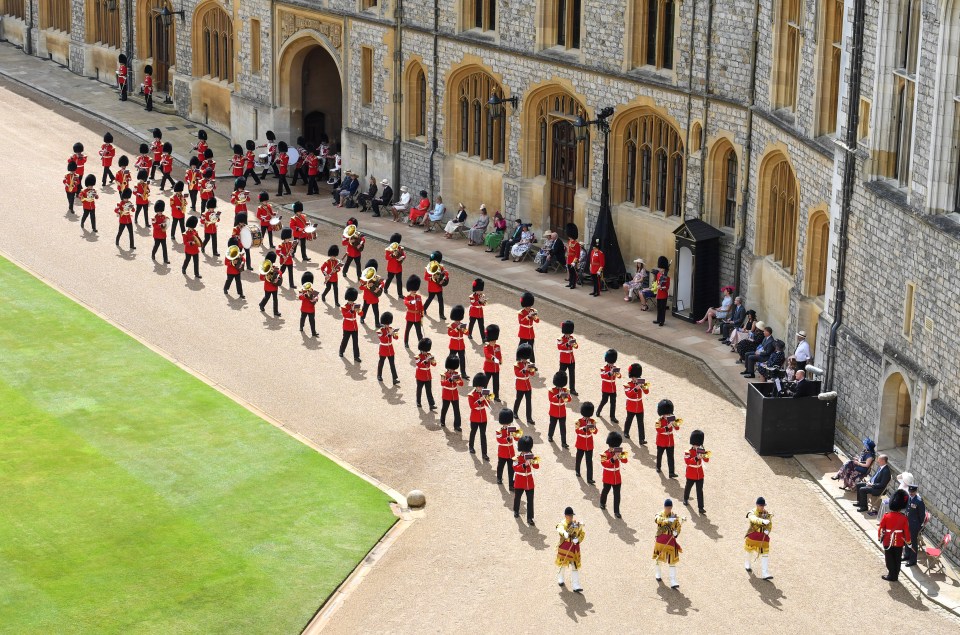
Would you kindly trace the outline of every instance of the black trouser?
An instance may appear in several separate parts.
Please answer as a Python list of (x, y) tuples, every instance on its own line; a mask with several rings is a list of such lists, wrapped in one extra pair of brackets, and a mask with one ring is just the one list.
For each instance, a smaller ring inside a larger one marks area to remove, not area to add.
[(378, 380), (381, 380), (382, 376), (382, 372), (385, 360), (389, 360), (389, 364), (393, 380), (396, 381), (398, 377), (396, 369), (394, 356), (380, 356), (378, 363), (377, 374)]
[(578, 280), (578, 275), (577, 268), (575, 265), (567, 264), (568, 282), (569, 288), (575, 288)]
[(576, 394), (575, 381), (575, 362), (567, 364), (568, 363), (560, 363), (560, 371), (567, 373), (568, 379), (568, 386), (571, 393)]
[(145, 101), (146, 103), (145, 110), (149, 111), (153, 111), (153, 100), (152, 93), (146, 93), (145, 96)]
[(499, 248), (498, 257), (503, 258), (508, 257), (511, 249), (513, 245), (517, 243), (518, 241), (511, 239), (502, 240)]
[(304, 238), (299, 241), (300, 246), (301, 256), (301, 260), (307, 261), (311, 259), (307, 255), (306, 246), (307, 242)]
[(307, 178), (304, 170), (302, 166), (297, 168), (296, 164), (293, 168), (293, 172), (292, 185), (297, 185), (298, 180), (306, 182)]
[(674, 447), (669, 447), (657, 446), (656, 468), (658, 472), (661, 470), (662, 460), (663, 453), (666, 453), (669, 472), (670, 475), (675, 474)]
[(526, 400), (526, 419), (527, 423), (531, 423), (533, 421), (532, 414), (532, 401), (531, 397), (532, 391), (528, 390), (524, 391), (518, 391), (513, 408), (515, 415), (519, 416), (519, 408), (522, 401)]
[(703, 486), (704, 480), (702, 479), (687, 479), (685, 484), (684, 493), (684, 504), (689, 501), (690, 494), (695, 485), (696, 488), (696, 494), (698, 506), (698, 510), (704, 510)]
[(645, 442), (644, 417), (644, 413), (636, 413), (627, 411), (626, 420), (624, 427), (624, 436), (629, 438), (631, 426), (634, 419), (636, 419), (640, 442)]
[(358, 331), (344, 331), (340, 346), (339, 353), (342, 357), (345, 352), (348, 343), (352, 338), (353, 353), (355, 359), (359, 360), (359, 356)]
[(501, 484), (504, 465), (507, 468), (509, 488), (511, 491), (514, 489), (513, 484), (514, 475), (513, 464), (513, 458), (508, 458), (498, 457), (497, 472), (497, 482)]
[(307, 195), (312, 195), (319, 194), (319, 190), (316, 175), (308, 175), (307, 180)]
[(592, 462), (593, 450), (584, 450), (578, 449), (576, 453), (576, 475), (580, 476), (581, 463), (582, 459), (586, 458), (587, 482), (593, 482), (593, 467)]
[(227, 276), (224, 287), (224, 293), (226, 294), (235, 280), (236, 289), (237, 293), (240, 297), (244, 296), (242, 287), (241, 274), (227, 274)]
[(68, 210), (70, 213), (74, 213), (74, 207), (76, 195), (76, 192), (66, 192), (66, 195), (68, 203)]
[(395, 278), (396, 282), (397, 294), (398, 298), (403, 298), (402, 281), (402, 271), (397, 273), (388, 272), (384, 289), (387, 293), (392, 282)]
[(176, 236), (176, 230), (179, 225), (181, 235), (185, 230), (185, 218), (173, 218), (171, 222), (171, 226), (170, 235), (171, 239), (175, 240)]
[(605, 507), (608, 494), (612, 487), (613, 493), (613, 506), (615, 514), (619, 515), (620, 511), (619, 509), (620, 503), (621, 484), (612, 484), (604, 483), (601, 491), (600, 502), (601, 507)]
[(422, 393), (425, 389), (426, 393), (427, 401), (431, 409), (435, 408), (435, 403), (432, 391), (432, 380), (417, 380), (416, 396), (417, 406), (421, 407), (421, 399)]
[(263, 238), (263, 240), (268, 242), (270, 248), (272, 249), (274, 246), (273, 231), (269, 229), (269, 225), (265, 226), (261, 226), (261, 230)]
[(899, 576), (901, 568), (901, 560), (904, 547), (899, 546), (893, 547), (885, 548), (884, 552), (886, 565), (888, 573), (888, 579), (895, 582)]
[(136, 223), (139, 218), (141, 211), (143, 212), (145, 226), (149, 226), (148, 208), (149, 208), (148, 204), (136, 204), (136, 209), (135, 213), (134, 222)]
[(499, 383), (500, 375), (499, 371), (497, 372), (486, 373), (489, 379), (491, 380), (493, 388), (493, 393), (497, 401), (502, 401), (499, 389)]
[(206, 209), (208, 203), (210, 199), (206, 199), (201, 196), (200, 199), (200, 213), (202, 214)]
[(409, 338), (411, 327), (415, 329), (418, 343), (423, 338), (422, 327), (422, 323), (418, 321), (417, 322), (407, 321), (405, 329), (404, 338), (405, 347), (409, 347)]
[(275, 291), (265, 291), (264, 297), (259, 304), (260, 311), (264, 311), (266, 305), (268, 301), (272, 298), (273, 310), (274, 315), (279, 315), (278, 298), (278, 291), (274, 290)]
[(367, 193), (360, 193), (357, 198), (357, 202), (362, 211), (366, 213), (369, 203), (375, 198)]
[(130, 249), (135, 249), (134, 242), (133, 224), (121, 224), (119, 226), (116, 238), (116, 244), (118, 247), (121, 236), (125, 229), (128, 233), (129, 237), (129, 243)]
[(483, 457), (487, 457), (487, 441), (486, 434), (487, 422), (478, 423), (472, 421), (470, 425), (471, 429), (469, 440), (469, 448), (472, 452), (474, 449), (474, 442), (479, 430), (481, 447), (481, 453)]
[(443, 291), (437, 292), (428, 292), (428, 297), (424, 304), (424, 314), (426, 314), (427, 309), (435, 298), (437, 299), (439, 306), (439, 314), (441, 319), (445, 319), (445, 312), (444, 308)]
[(289, 286), (290, 288), (294, 288), (294, 273), (292, 264), (282, 264), (281, 267), (281, 274), (280, 278), (282, 279), (284, 274), (287, 273), (288, 274)]
[(662, 299), (656, 299), (657, 315), (656, 322), (661, 325), (664, 324), (667, 305), (667, 298)]
[(378, 328), (380, 327), (380, 323), (379, 304), (371, 304), (364, 302), (361, 312), (361, 323), (365, 323), (365, 318), (366, 318), (368, 309), (372, 308), (374, 317), (375, 327)]
[(172, 188), (176, 184), (170, 173), (166, 172), (163, 172), (160, 184), (159, 186), (160, 190), (164, 189), (166, 181), (169, 180)]
[(108, 176), (111, 183), (115, 182), (115, 177), (112, 171), (110, 166), (103, 166), (102, 186), (105, 186), (108, 178)]
[(905, 554), (903, 558), (911, 567), (917, 564), (920, 535), (922, 527), (921, 525), (915, 525), (911, 523), (909, 525), (909, 529), (911, 537), (911, 546), (906, 548), (905, 549)]
[(85, 221), (89, 218), (91, 222), (92, 231), (97, 232), (96, 225), (96, 221), (95, 210), (84, 210), (83, 213), (80, 225), (83, 229)]
[(184, 263), (182, 267), (182, 272), (185, 276), (189, 264), (192, 259), (193, 263), (194, 273), (195, 278), (200, 278), (199, 269), (199, 258), (198, 254), (185, 254), (185, 258)]
[(454, 430), (461, 430), (461, 418), (459, 404), (458, 400), (453, 401), (445, 400), (442, 402), (440, 420), (441, 426), (445, 426), (445, 419), (447, 410), (452, 406), (454, 419), (453, 424)]
[(765, 362), (768, 359), (769, 355), (764, 354), (748, 353), (745, 358), (745, 369), (748, 374), (755, 374), (756, 364)]
[(266, 179), (268, 172), (272, 169), (273, 174), (278, 179), (280, 175), (279, 172), (279, 168), (275, 162), (271, 162), (269, 166), (265, 168), (260, 176), (261, 179)]
[(720, 327), (720, 334), (723, 340), (729, 339), (731, 332), (736, 328), (735, 324), (727, 322), (721, 322)]
[(345, 259), (343, 269), (345, 276), (348, 271), (352, 261), (355, 265), (358, 280), (361, 274), (361, 269), (360, 256), (354, 257), (348, 255)]
[(338, 289), (338, 282), (328, 282), (325, 284), (325, 288), (321, 296), (321, 301), (325, 301), (327, 294), (332, 290), (336, 307), (339, 306)]
[(155, 175), (156, 171), (160, 166), (159, 161), (155, 161), (151, 164), (150, 175), (150, 180), (155, 180)]
[(256, 173), (251, 167), (245, 170), (243, 177), (248, 180), (252, 178), (257, 186), (261, 184), (260, 179)]
[(599, 273), (591, 274), (593, 286), (593, 293), (598, 296), (601, 294), (601, 285), (602, 277)]
[(168, 263), (167, 242), (165, 238), (157, 239), (156, 237), (154, 240), (154, 244), (151, 255), (154, 260), (158, 249), (162, 249), (163, 259), (163, 263)]
[(371, 200), (373, 211), (373, 216), (380, 216), (381, 214), (380, 210), (381, 206), (386, 206), (390, 204), (389, 200), (386, 202), (380, 199), (375, 198)]
[(521, 499), (525, 491), (526, 494), (527, 512), (527, 521), (530, 522), (534, 520), (534, 489), (529, 489), (525, 490), (519, 489), (515, 489), (514, 506), (514, 513), (517, 514), (519, 513)]
[(548, 431), (548, 440), (552, 440), (555, 429), (559, 422), (561, 445), (566, 447), (566, 417), (558, 417), (550, 416), (550, 421)]
[(449, 355), (458, 357), (460, 364), (460, 375), (465, 378), (468, 377), (466, 370), (465, 363), (465, 350), (451, 350), (449, 351)]
[(300, 331), (303, 332), (305, 323), (308, 319), (309, 321), (312, 335), (316, 336), (317, 334), (315, 322), (315, 313), (311, 313), (301, 312), (300, 323)]
[(205, 249), (208, 243), (208, 242), (212, 242), (213, 254), (215, 256), (219, 256), (218, 248), (217, 243), (217, 234), (211, 234), (207, 233), (209, 234), (205, 234), (204, 239), (202, 243), (201, 251), (205, 253)]
[(535, 355), (535, 351), (534, 347), (535, 341), (534, 339), (520, 339), (518, 344), (528, 344), (531, 349), (531, 356), (530, 360), (533, 364), (536, 362)]
[(468, 337), (472, 338), (474, 326), (476, 323), (479, 327), (479, 332), (481, 341), (485, 343), (485, 332), (484, 317), (471, 317), (469, 318), (468, 333)]
[(196, 207), (198, 194), (199, 190), (189, 190), (189, 195), (191, 203), (191, 211), (196, 213)]
[(879, 496), (883, 494), (884, 489), (876, 487), (870, 483), (860, 483), (856, 485), (857, 505), (861, 511), (865, 511), (868, 506), (868, 495)]
[(284, 174), (280, 174), (277, 176), (278, 180), (278, 196), (283, 196), (285, 190), (287, 194), (291, 194), (290, 184), (287, 181), (287, 176)]
[(596, 415), (599, 417), (604, 407), (609, 401), (610, 407), (610, 419), (615, 422), (616, 418), (616, 410), (617, 392), (609, 393), (603, 392), (601, 399), (596, 411)]
[(125, 82), (120, 85), (120, 101), (127, 101), (128, 89), (127, 84)]

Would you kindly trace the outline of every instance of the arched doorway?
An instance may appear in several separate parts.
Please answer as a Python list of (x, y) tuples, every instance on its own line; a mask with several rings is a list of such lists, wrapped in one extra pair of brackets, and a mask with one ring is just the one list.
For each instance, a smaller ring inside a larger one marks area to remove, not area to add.
[(552, 152), (549, 207), (550, 223), (551, 227), (561, 231), (566, 228), (567, 224), (573, 222), (574, 214), (574, 202), (577, 186), (577, 143), (574, 126), (568, 121), (564, 120), (558, 120), (552, 126)]
[(880, 422), (877, 449), (886, 451), (898, 466), (904, 468), (907, 448), (909, 444), (912, 409), (909, 387), (900, 372), (894, 372), (886, 380), (883, 387), (880, 414)]
[(290, 140), (303, 135), (310, 142), (316, 144), (326, 140), (335, 148), (340, 148), (343, 116), (343, 94), (340, 68), (337, 60), (330, 52), (321, 35), (307, 32), (284, 48), (280, 58), (280, 104), (289, 110), (289, 122)]

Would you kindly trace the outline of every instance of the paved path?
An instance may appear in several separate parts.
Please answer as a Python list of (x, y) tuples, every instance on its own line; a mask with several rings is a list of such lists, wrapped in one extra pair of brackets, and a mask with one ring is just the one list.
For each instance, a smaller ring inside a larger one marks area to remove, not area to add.
[[(465, 436), (438, 428), (436, 416), (417, 410), (412, 402), (413, 373), (401, 348), (399, 358), (403, 384), (396, 389), (379, 386), (373, 376), (375, 347), (367, 331), (362, 335), (363, 364), (344, 363), (335, 353), (340, 327), (329, 311), (319, 312), (320, 340), (303, 339), (296, 329), (296, 302), (285, 290), (282, 321), (266, 317), (255, 309), (260, 286), (248, 275), (246, 303), (222, 296), (223, 264), (204, 260), (201, 281), (182, 278), (176, 267), (182, 256), (175, 245), (170, 269), (149, 262), (149, 238), (141, 230), (136, 253), (114, 248), (113, 192), (102, 193), (99, 236), (81, 232), (76, 218), (65, 217), (59, 159), (37, 164), (35, 182), (49, 185), (29, 192), (12, 186), (19, 178), (10, 162), (0, 163), (5, 209), (31, 209), (29, 223), (7, 213), (0, 214), (0, 250), (186, 365), (250, 400), (258, 408), (369, 474), (403, 492), (418, 486), (428, 494), (428, 510), (397, 541), (328, 623), (329, 632), (487, 631), (494, 629), (553, 631), (581, 623), (592, 629), (631, 629), (649, 619), (666, 631), (705, 629), (720, 632), (741, 629), (745, 621), (792, 632), (839, 632), (894, 613), (918, 629), (940, 632), (956, 627), (940, 609), (916, 598), (911, 588), (883, 583), (881, 555), (792, 460), (758, 458), (742, 437), (743, 413), (695, 360), (591, 319), (578, 317), (581, 398), (599, 397), (597, 370), (606, 347), (619, 349), (623, 365), (640, 358), (653, 387), (648, 403), (670, 396), (689, 427), (702, 427), (715, 457), (707, 474), (708, 518), (686, 510), (680, 592), (654, 583), (649, 560), (654, 516), (665, 496), (680, 497), (682, 484), (654, 473), (650, 448), (631, 447), (634, 457), (626, 468), (622, 522), (598, 510), (596, 490), (573, 477), (571, 454), (545, 443), (546, 403), (542, 382), (535, 384), (536, 450), (545, 464), (538, 475), (536, 528), (514, 520), (489, 465), (466, 453)], [(9, 156), (29, 142), (41, 157), (59, 157), (72, 139), (96, 144), (100, 128), (85, 130), (74, 117), (57, 114), (0, 86), (0, 155)], [(559, 590), (553, 582), (554, 524), (569, 503), (586, 524), (584, 596)], [(760, 581), (742, 571), (744, 515), (758, 494), (766, 495), (777, 518), (772, 582)], [(544, 321), (537, 330), (541, 369), (554, 371), (557, 324), (570, 313), (564, 306), (539, 302)], [(502, 323), (507, 350), (515, 344), (516, 291), (490, 284), (489, 320)], [(468, 274), (455, 269), (450, 298), (466, 298)], [(430, 318), (426, 327), (441, 348), (445, 342), (438, 322)], [(326, 247), (340, 232), (323, 226), (317, 247)], [(476, 350), (468, 353), (468, 371), (478, 369)], [(408, 270), (423, 268), (423, 259), (412, 255)], [(400, 305), (391, 297), (383, 302), (397, 311)], [(508, 381), (502, 393), (513, 396)]]

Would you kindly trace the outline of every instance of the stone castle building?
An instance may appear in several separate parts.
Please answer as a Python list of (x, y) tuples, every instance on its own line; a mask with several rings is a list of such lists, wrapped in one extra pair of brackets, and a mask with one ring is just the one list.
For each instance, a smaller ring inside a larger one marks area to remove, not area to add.
[[(199, 0), (0, 0), (3, 35), (32, 54), (50, 58), (81, 74), (112, 83), (118, 52), (130, 56), (137, 86), (145, 64), (152, 63), (159, 94), (170, 94), (177, 112), (241, 141), (274, 129), (282, 140), (325, 135), (341, 142), (346, 166), (363, 175), (389, 178), (476, 209), (481, 202), (547, 230), (573, 221), (589, 234), (599, 206), (603, 142), (595, 128), (587, 142), (577, 141), (576, 114), (592, 119), (605, 106), (615, 107), (609, 136), (611, 203), (621, 247), (628, 260), (675, 254), (673, 231), (687, 218), (701, 218), (722, 231), (721, 281), (731, 284), (789, 346), (798, 330), (807, 331), (819, 365), (826, 365), (831, 327), (844, 300), (831, 375), (840, 394), (838, 445), (850, 453), (866, 435), (875, 438), (897, 468), (916, 474), (934, 517), (933, 533), (960, 529), (960, 363), (960, 187), (960, 0), (862, 0), (863, 47), (856, 46), (857, 4), (854, 0), (614, 0)], [(492, 95), (511, 100), (493, 119), (487, 103)], [(853, 147), (846, 144), (849, 108), (857, 114)], [(677, 300), (689, 296), (690, 280), (676, 280)], [(848, 191), (843, 188), (848, 159), (854, 176)]]

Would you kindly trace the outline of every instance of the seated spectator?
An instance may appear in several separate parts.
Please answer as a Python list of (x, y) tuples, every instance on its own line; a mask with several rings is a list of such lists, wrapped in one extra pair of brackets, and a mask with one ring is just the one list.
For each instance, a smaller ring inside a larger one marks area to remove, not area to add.
[(835, 476), (831, 477), (832, 480), (842, 480), (843, 482), (841, 489), (852, 489), (856, 483), (863, 479), (866, 474), (868, 474), (876, 458), (876, 444), (870, 437), (863, 439), (863, 450), (857, 459), (851, 459), (845, 462)]
[[(649, 286), (649, 275), (645, 268), (645, 264), (642, 258), (636, 258), (634, 262), (636, 269), (633, 279), (624, 284), (625, 292), (624, 301), (630, 302), (635, 295), (638, 299), (643, 299), (642, 291)], [(641, 302), (641, 310), (647, 310), (646, 302)]]
[(792, 358), (787, 358), (786, 365), (784, 369), (785, 377), (785, 381), (792, 382), (796, 380), (796, 376), (797, 370), (795, 360), (791, 357)]
[(806, 379), (804, 370), (800, 370), (796, 372), (795, 379), (791, 386), (791, 397), (795, 398), (812, 397), (817, 396), (819, 393), (815, 382)]
[(457, 212), (453, 218), (449, 220), (444, 228), (445, 238), (450, 239), (456, 231), (464, 226), (467, 218), (467, 213), (463, 203), (459, 203)]
[(501, 241), (500, 247), (498, 252), (495, 252), (498, 258), (504, 260), (508, 259), (510, 250), (520, 239), (523, 231), (523, 224), (520, 218), (514, 220), (515, 226), (509, 237)]
[(543, 242), (534, 257), (534, 264), (536, 264), (538, 269), (545, 261), (550, 249), (553, 244), (553, 240), (552, 236), (556, 236), (550, 230), (546, 230), (542, 236)]
[(440, 224), (445, 213), (445, 206), (442, 197), (438, 195), (436, 199), (433, 211), (428, 214), (425, 232), (431, 232), (435, 227), (439, 228)]
[(421, 190), (419, 194), (420, 197), (418, 205), (410, 210), (408, 222), (408, 226), (422, 226), (425, 219), (430, 208), (430, 201), (427, 193), (425, 190)]
[(552, 243), (545, 256), (544, 263), (536, 270), (541, 273), (546, 273), (549, 267), (565, 263), (566, 251), (565, 241), (561, 240), (556, 232), (551, 232)]
[[(857, 483), (855, 489), (857, 496), (857, 502), (854, 504), (858, 511), (862, 512), (867, 511), (868, 503), (868, 495), (881, 496), (886, 489), (891, 479), (891, 474), (889, 466), (887, 465), (888, 459), (887, 455), (882, 454), (877, 457), (877, 462), (878, 468), (873, 477), (868, 481)], [(874, 516), (878, 513), (874, 511), (868, 515)]]
[(490, 220), (485, 204), (481, 204), (480, 209), (480, 215), (467, 234), (467, 246), (473, 246), (478, 245), (482, 243)]
[(785, 353), (785, 343), (781, 340), (776, 340), (774, 344), (774, 351), (764, 363), (757, 365), (757, 369), (765, 381), (770, 381), (779, 376), (786, 358)]
[(401, 186), (400, 191), (401, 193), (399, 201), (391, 207), (391, 212), (393, 216), (393, 222), (399, 222), (404, 215), (405, 217), (411, 205), (411, 196), (406, 186)]
[(372, 199), (373, 211), (373, 217), (381, 217), (380, 208), (383, 207), (387, 207), (391, 205), (393, 201), (393, 191), (387, 179), (381, 180), (382, 189), (380, 198), (376, 198)]
[(766, 326), (763, 330), (763, 339), (754, 351), (744, 356), (746, 370), (741, 373), (745, 378), (750, 379), (755, 378), (755, 370), (756, 364), (766, 361), (772, 354), (774, 350), (775, 341), (772, 334), (772, 327)]
[(524, 226), (524, 229), (521, 234), (520, 240), (511, 247), (510, 254), (514, 262), (518, 262), (532, 247), (536, 240), (536, 235), (532, 230), (530, 224)]
[(350, 197), (355, 195), (359, 189), (359, 180), (356, 174), (349, 171), (344, 172), (345, 177), (338, 190), (334, 190), (334, 201), (337, 206), (342, 208)]
[(757, 319), (755, 310), (746, 310), (744, 324), (740, 327), (734, 329), (728, 339), (731, 347), (731, 352), (737, 352), (738, 345), (742, 340), (751, 338)]
[(725, 320), (729, 315), (733, 302), (732, 297), (733, 287), (726, 286), (721, 289), (722, 295), (721, 305), (719, 307), (709, 308), (703, 318), (695, 323), (700, 324), (706, 321), (707, 325), (706, 333), (713, 332), (713, 323), (714, 319), (721, 320)]
[(809, 344), (806, 339), (806, 332), (802, 330), (797, 333), (798, 344), (795, 351), (791, 358), (795, 360), (797, 368), (802, 369), (805, 367), (811, 357)]
[(743, 323), (747, 313), (741, 296), (736, 296), (733, 301), (733, 306), (727, 318), (720, 320), (720, 341), (724, 344), (729, 344), (729, 338), (732, 331), (740, 327)]
[(494, 213), (493, 224), (493, 231), (487, 234), (484, 240), (486, 247), (485, 251), (489, 253), (498, 249), (506, 231), (506, 220), (499, 209)]
[(368, 190), (364, 193), (360, 193), (358, 197), (358, 203), (361, 209), (361, 211), (366, 212), (370, 203), (374, 200), (378, 191), (378, 188), (376, 180), (374, 176), (370, 176), (369, 179)]

